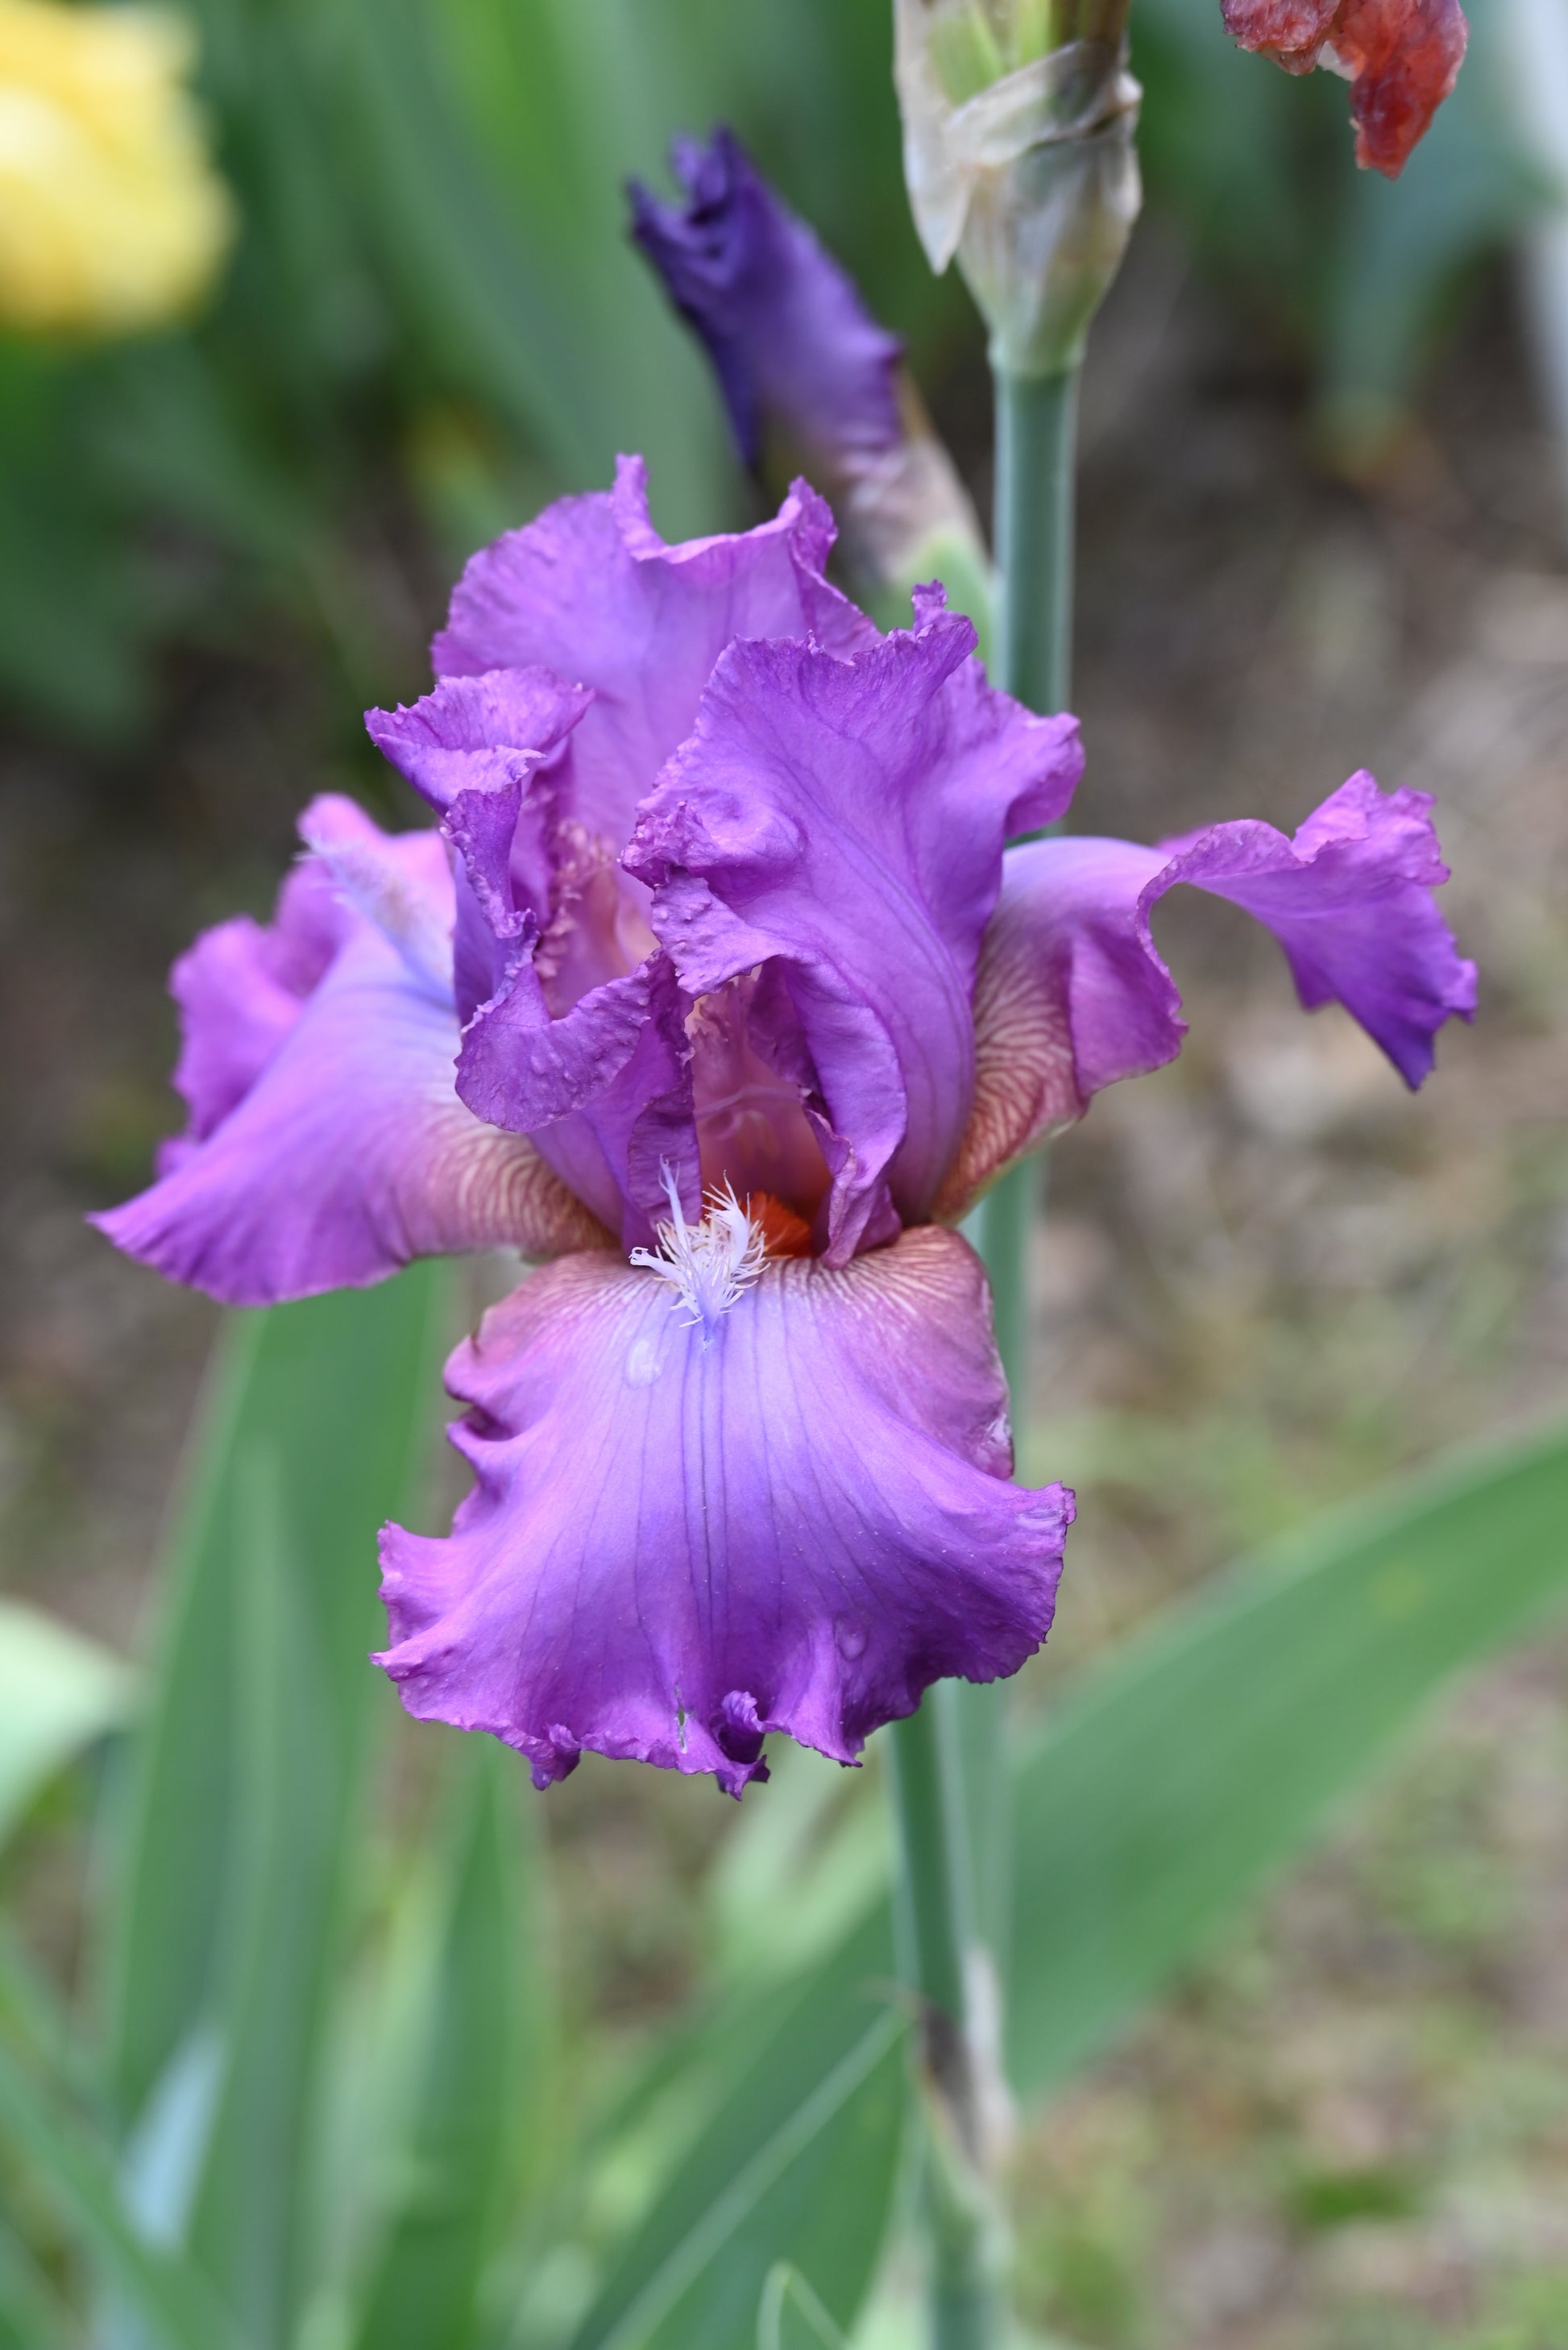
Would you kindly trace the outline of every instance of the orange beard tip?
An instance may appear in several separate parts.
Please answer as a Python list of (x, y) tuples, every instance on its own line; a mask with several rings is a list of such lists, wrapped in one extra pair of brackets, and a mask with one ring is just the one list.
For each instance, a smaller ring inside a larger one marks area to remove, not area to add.
[(745, 1203), (750, 1221), (762, 1232), (768, 1255), (775, 1257), (808, 1256), (812, 1252), (812, 1232), (810, 1224), (788, 1206), (769, 1192), (762, 1191), (750, 1193)]

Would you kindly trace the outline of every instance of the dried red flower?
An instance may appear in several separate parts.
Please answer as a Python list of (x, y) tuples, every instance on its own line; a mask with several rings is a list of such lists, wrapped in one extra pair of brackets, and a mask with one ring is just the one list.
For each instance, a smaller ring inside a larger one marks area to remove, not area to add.
[(1304, 73), (1322, 64), (1351, 79), (1357, 163), (1396, 178), (1455, 83), (1468, 42), (1468, 25), (1458, 0), (1221, 0), (1225, 28), (1243, 48), (1270, 56), (1288, 71)]

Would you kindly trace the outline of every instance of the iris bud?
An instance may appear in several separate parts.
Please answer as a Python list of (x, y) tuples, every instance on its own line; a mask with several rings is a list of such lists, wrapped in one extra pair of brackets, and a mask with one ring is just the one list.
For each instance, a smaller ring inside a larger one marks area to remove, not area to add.
[(904, 607), (916, 582), (942, 577), (953, 604), (983, 626), (991, 592), (989, 563), (972, 505), (903, 360), (901, 344), (872, 317), (848, 274), (763, 177), (733, 133), (720, 127), (708, 144), (677, 140), (670, 158), (684, 200), (667, 203), (634, 181), (629, 189), (632, 234), (707, 353), (720, 384), (739, 454), (767, 488), (776, 494), (802, 472), (832, 504), (848, 568), (859, 590), (877, 608)]
[(956, 256), (990, 329), (993, 366), (1009, 376), (1037, 377), (1064, 372), (1078, 363), (1090, 322), (1118, 266), (1142, 198), (1134, 138), (1141, 93), (1126, 65), (1126, 0), (896, 0), (896, 75), (903, 117), (905, 169), (916, 224), (932, 267), (940, 273)]

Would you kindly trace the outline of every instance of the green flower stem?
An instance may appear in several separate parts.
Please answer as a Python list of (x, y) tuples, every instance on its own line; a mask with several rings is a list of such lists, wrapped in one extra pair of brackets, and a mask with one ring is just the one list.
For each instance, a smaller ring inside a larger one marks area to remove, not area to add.
[(893, 1726), (889, 1738), (892, 1791), (902, 1859), (898, 1908), (901, 1970), (919, 2003), (920, 2079), (928, 2119), (926, 2199), (929, 2262), (930, 2350), (1002, 2350), (1007, 2336), (1003, 2293), (1005, 2224), (985, 2141), (992, 2095), (987, 2074), (992, 2057), (986, 2017), (975, 2006), (983, 1959), (978, 1950), (956, 1683), (931, 1687), (917, 1713)]
[(902, 1848), (900, 1928), (906, 1981), (955, 2029), (961, 2028), (967, 2016), (967, 1970), (973, 1935), (973, 1889), (969, 1872), (967, 1826), (949, 1704), (954, 1684), (939, 1682), (928, 1693), (918, 1712), (895, 1724), (891, 1735), (894, 1803)]
[[(1077, 370), (1040, 378), (996, 375), (996, 464), (993, 536), (1000, 577), (991, 672), (995, 682), (1039, 712), (1059, 712), (1068, 702), (1072, 627)], [(1026, 1427), (1029, 1324), (1027, 1260), (1030, 1232), (1043, 1199), (1043, 1169), (1039, 1159), (1028, 1159), (1002, 1179), (981, 1202), (965, 1228), (986, 1265), (992, 1291), (997, 1343), (1008, 1382), (1014, 1429)], [(1002, 1753), (1006, 1686), (965, 1686), (958, 1696), (980, 1920), (984, 1939), (1001, 1955), (1007, 1951), (1010, 1892), (1004, 1875), (1009, 1829), (1001, 1793), (1010, 1783)]]
[[(1069, 698), (1073, 610), (1075, 459), (1078, 370), (1039, 378), (995, 376), (996, 406), (994, 537), (1000, 588), (992, 669), (992, 681), (1035, 711), (1047, 714), (1065, 708)], [(996, 1185), (977, 1213), (975, 1239), (991, 1277), (998, 1344), (1009, 1383), (1015, 1428), (1025, 1419), (1028, 1323), (1025, 1253), (1039, 1189), (1039, 1161), (1027, 1159)]]
[[(903, 1969), (921, 2009), (924, 2082), (930, 2116), (929, 2216), (932, 2350), (1001, 2350), (1007, 2335), (1004, 2216), (986, 2137), (997, 2020), (976, 2012), (976, 1990), (1008, 1944), (1003, 1689), (948, 1682), (931, 1689), (917, 1714), (893, 1727), (889, 1743), (902, 1863)], [(1002, 588), (991, 671), (996, 682), (1041, 712), (1059, 711), (1067, 700), (1071, 630), (1076, 371), (1036, 380), (997, 375), (995, 545)], [(987, 1266), (1015, 1427), (1023, 1423), (1029, 1319), (1025, 1278), (1029, 1229), (1041, 1195), (1038, 1162), (1026, 1161), (995, 1186), (967, 1227)]]
[(994, 536), (1002, 594), (992, 667), (993, 681), (1040, 712), (1053, 712), (1064, 707), (1069, 690), (1072, 638), (1075, 456), (1078, 370), (1035, 378), (997, 375)]
[[(929, 2251), (931, 2255), (931, 2350), (1001, 2350), (1006, 2340), (1006, 2229), (989, 2122), (1002, 2085), (994, 2078), (997, 2017), (980, 2011), (1009, 1938), (1002, 1690), (949, 1680), (928, 1690), (919, 1712), (894, 1724), (888, 1740), (900, 1855), (900, 1928), (905, 1981), (920, 2004), (922, 2071), (929, 2121)], [(1077, 372), (1035, 379), (997, 375), (997, 564), (1002, 588), (992, 661), (994, 681), (1042, 713), (1064, 706), (1072, 636), (1072, 525)], [(1025, 1274), (1031, 1222), (1039, 1202), (1039, 1165), (1028, 1160), (995, 1186), (966, 1226), (988, 1270), (1015, 1427), (1023, 1422), (1030, 1316)]]

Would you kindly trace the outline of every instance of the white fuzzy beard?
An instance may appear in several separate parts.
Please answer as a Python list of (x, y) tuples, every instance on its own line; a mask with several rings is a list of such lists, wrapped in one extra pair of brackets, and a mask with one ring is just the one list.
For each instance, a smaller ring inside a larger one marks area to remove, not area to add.
[(694, 1226), (685, 1221), (674, 1172), (666, 1162), (661, 1168), (661, 1180), (673, 1214), (657, 1227), (658, 1250), (633, 1249), (628, 1263), (651, 1272), (670, 1284), (675, 1293), (670, 1305), (683, 1310), (686, 1326), (701, 1326), (707, 1345), (719, 1321), (759, 1278), (766, 1255), (765, 1237), (727, 1183), (705, 1196), (705, 1213)]

